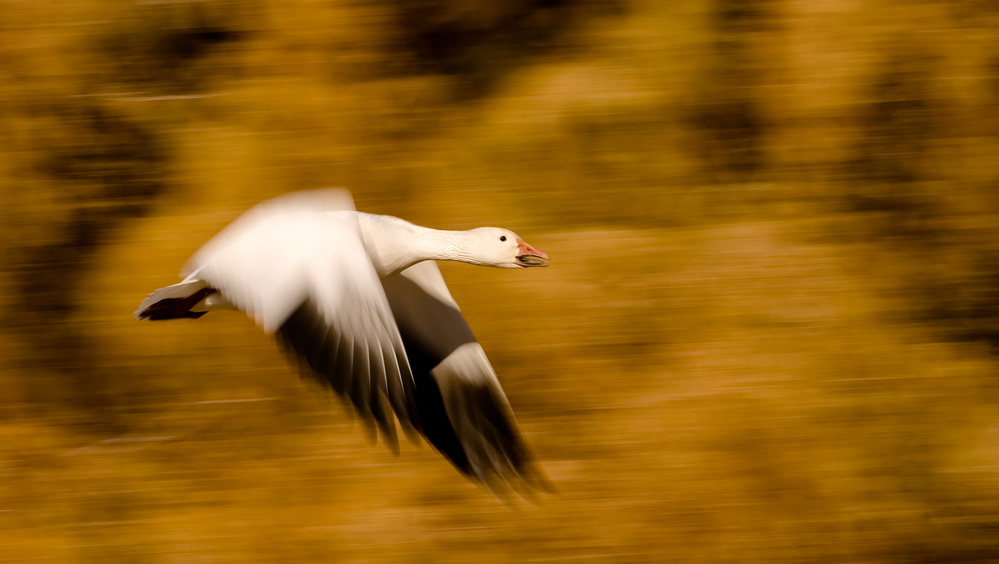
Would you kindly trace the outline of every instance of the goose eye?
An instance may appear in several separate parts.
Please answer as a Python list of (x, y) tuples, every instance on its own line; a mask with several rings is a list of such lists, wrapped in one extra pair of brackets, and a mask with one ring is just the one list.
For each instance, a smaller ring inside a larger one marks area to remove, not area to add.
[(506, 239), (507, 239), (505, 235), (501, 235), (503, 236), (500, 236), (500, 241), (506, 241)]

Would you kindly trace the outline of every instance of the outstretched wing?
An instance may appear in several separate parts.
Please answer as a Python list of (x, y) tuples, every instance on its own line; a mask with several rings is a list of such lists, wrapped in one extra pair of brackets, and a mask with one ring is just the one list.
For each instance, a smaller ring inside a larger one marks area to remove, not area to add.
[(318, 199), (308, 197), (310, 193), (292, 194), (257, 205), (222, 231), (193, 256), (186, 269), (190, 277), (205, 281), (233, 306), (253, 317), (267, 333), (276, 333), (281, 341), (300, 358), (315, 376), (351, 402), (366, 421), (376, 421), (390, 447), (397, 448), (396, 429), (388, 403), (405, 423), (415, 418), (414, 384), (402, 341), (380, 281), (365, 250), (355, 215), (349, 212), (316, 213), (328, 210), (331, 199), (325, 190)]
[(495, 373), (481, 346), (476, 340), (447, 287), (435, 262), (425, 261), (409, 268), (384, 282), (385, 291), (401, 334), (416, 383), (416, 398), (419, 431), (463, 473), (489, 486), (494, 475), (517, 489), (522, 482), (535, 487), (548, 488), (543, 475), (537, 470)]

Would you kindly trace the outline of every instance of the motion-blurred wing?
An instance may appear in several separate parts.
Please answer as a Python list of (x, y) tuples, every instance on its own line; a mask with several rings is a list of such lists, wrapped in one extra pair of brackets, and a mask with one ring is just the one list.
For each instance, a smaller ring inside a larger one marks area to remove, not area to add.
[(266, 229), (272, 226), (288, 225), (293, 226), (297, 218), (329, 211), (355, 211), (353, 199), (347, 190), (337, 188), (287, 193), (259, 203), (246, 211), (207, 242), (191, 257), (182, 269), (180, 276), (184, 278), (194, 277), (197, 270), (220, 254), (231, 252), (233, 243), (248, 233), (266, 233)]
[(426, 438), (462, 472), (489, 486), (492, 474), (516, 488), (521, 481), (536, 487), (548, 487), (544, 478), (535, 467), (504, 393), (492, 367), (459, 310), (435, 262), (425, 261), (409, 268), (384, 282), (385, 290), (402, 337), (416, 383), (417, 425)]
[(288, 195), (256, 206), (213, 238), (193, 257), (186, 270), (219, 291), (230, 304), (252, 316), (269, 333), (277, 333), (283, 343), (296, 354), (315, 376), (351, 402), (366, 421), (375, 420), (391, 446), (396, 447), (395, 425), (386, 404), (390, 403), (403, 422), (412, 419), (413, 381), (401, 339), (379, 279), (364, 248), (354, 213), (319, 213), (330, 205), (330, 198), (309, 199), (307, 192)]

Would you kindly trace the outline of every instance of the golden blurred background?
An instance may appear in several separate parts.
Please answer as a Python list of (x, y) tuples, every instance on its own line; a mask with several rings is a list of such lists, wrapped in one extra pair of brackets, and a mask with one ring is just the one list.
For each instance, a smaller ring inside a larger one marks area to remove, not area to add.
[[(230, 0), (2, 0), (0, 24), (0, 215), (0, 562), (987, 562), (999, 555), (999, 2), (933, 0)], [(552, 267), (522, 272), (444, 265), (453, 292), (497, 369), (528, 439), (559, 493), (508, 507), (462, 477), (428, 446), (404, 445), (398, 458), (368, 440), (346, 411), (298, 377), (277, 346), (245, 316), (218, 312), (195, 322), (137, 323), (130, 314), (150, 290), (173, 283), (183, 262), (203, 241), (253, 203), (285, 192), (332, 186), (350, 188), (360, 208), (439, 228), (507, 226), (553, 257)]]

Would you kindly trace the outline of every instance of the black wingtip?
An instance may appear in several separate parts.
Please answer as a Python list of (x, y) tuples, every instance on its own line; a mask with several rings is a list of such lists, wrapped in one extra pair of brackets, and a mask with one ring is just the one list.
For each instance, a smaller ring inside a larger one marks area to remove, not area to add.
[(216, 292), (214, 288), (203, 288), (187, 297), (161, 299), (134, 313), (133, 316), (138, 320), (157, 321), (184, 318), (198, 319), (208, 311), (189, 311), (193, 307), (206, 297)]

